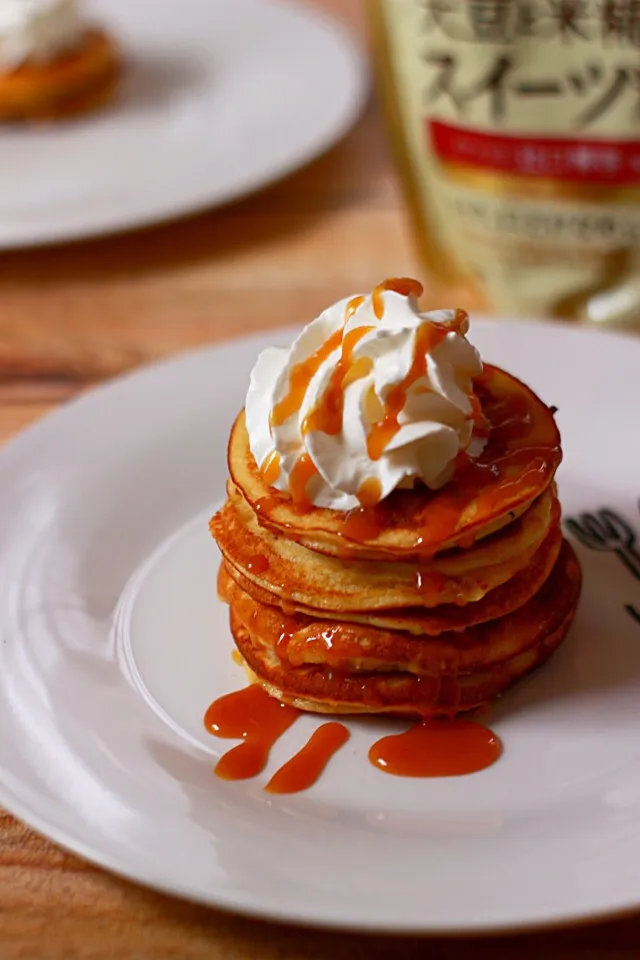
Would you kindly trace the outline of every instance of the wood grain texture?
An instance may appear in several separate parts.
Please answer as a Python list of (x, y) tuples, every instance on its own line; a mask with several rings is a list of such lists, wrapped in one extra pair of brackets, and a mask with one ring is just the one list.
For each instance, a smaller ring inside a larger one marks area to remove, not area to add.
[[(0, 439), (5, 439), (91, 382), (156, 357), (250, 331), (285, 324), (300, 324), (329, 302), (355, 289), (365, 289), (386, 275), (419, 272), (391, 166), (377, 108), (372, 101), (358, 125), (336, 148), (286, 181), (233, 206), (174, 224), (119, 237), (0, 256)], [(64, 852), (0, 812), (0, 959), (31, 960), (169, 960), (381, 960), (387, 958), (446, 960), (464, 956), (480, 960), (512, 960), (517, 951), (530, 960), (582, 960), (634, 958), (640, 956), (640, 919), (631, 919), (589, 928), (517, 938), (468, 940), (402, 939), (307, 931), (235, 917), (163, 897), (120, 880)], [(363, 37), (363, 10), (358, 0), (316, 0)]]

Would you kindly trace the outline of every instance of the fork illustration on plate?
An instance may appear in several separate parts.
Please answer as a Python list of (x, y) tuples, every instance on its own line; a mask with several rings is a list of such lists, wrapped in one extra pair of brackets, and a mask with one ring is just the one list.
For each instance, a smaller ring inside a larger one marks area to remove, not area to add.
[(615, 552), (619, 558), (634, 577), (640, 580), (640, 554), (636, 547), (636, 533), (626, 520), (612, 510), (605, 508), (594, 514), (586, 513), (582, 514), (579, 519), (568, 519), (565, 524), (572, 534), (586, 547), (594, 550)]
[[(603, 552), (607, 551), (615, 553), (627, 569), (636, 579), (640, 580), (640, 554), (636, 546), (636, 533), (626, 520), (612, 510), (605, 508), (595, 513), (583, 513), (578, 519), (570, 518), (566, 520), (566, 527), (577, 540), (589, 549)], [(640, 612), (633, 605), (627, 604), (624, 608), (636, 621), (640, 622)]]

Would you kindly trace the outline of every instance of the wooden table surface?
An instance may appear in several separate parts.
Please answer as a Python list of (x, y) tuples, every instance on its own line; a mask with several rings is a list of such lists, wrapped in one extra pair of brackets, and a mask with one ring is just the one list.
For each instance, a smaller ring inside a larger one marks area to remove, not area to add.
[[(322, 307), (354, 290), (366, 289), (387, 275), (419, 274), (377, 108), (373, 101), (353, 131), (331, 152), (282, 183), (226, 209), (138, 233), (79, 244), (0, 255), (0, 439), (9, 436), (96, 381), (156, 357), (251, 330), (307, 321)], [(0, 814), (0, 958), (70, 959), (75, 958), (187, 958), (376, 960), (381, 957), (446, 958), (461, 956), (510, 960), (518, 949), (528, 958), (623, 958), (640, 957), (640, 918), (586, 928), (517, 938), (472, 940), (407, 940), (307, 931), (240, 918), (183, 903), (125, 883), (63, 852), (5, 814)], [(358, 0), (316, 0), (365, 38), (364, 17)]]

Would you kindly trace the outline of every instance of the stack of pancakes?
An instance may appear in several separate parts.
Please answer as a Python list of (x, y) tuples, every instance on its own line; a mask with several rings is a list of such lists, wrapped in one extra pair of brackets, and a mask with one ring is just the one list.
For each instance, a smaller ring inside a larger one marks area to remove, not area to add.
[(218, 584), (220, 595), (229, 604), (231, 628), (238, 648), (253, 677), (272, 695), (301, 709), (325, 713), (392, 713), (425, 717), (449, 715), (474, 708), (504, 692), (513, 682), (546, 660), (563, 639), (575, 614), (582, 575), (570, 545), (562, 538), (554, 476), (561, 459), (560, 440), (552, 412), (526, 386), (496, 367), (487, 366), (474, 385), (487, 424), (488, 440), (480, 459), (461, 458), (453, 478), (437, 493), (419, 484), (410, 490), (397, 490), (375, 507), (345, 512), (299, 505), (267, 484), (250, 450), (243, 414), (236, 421), (230, 438), (228, 500), (211, 521), (211, 530), (223, 555)]

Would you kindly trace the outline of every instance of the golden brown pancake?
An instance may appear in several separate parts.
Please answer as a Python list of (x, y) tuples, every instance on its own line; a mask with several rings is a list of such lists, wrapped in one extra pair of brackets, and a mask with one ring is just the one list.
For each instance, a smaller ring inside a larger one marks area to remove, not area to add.
[(367, 523), (358, 523), (358, 518), (335, 510), (295, 506), (290, 498), (265, 484), (250, 449), (243, 413), (238, 417), (231, 434), (228, 452), (229, 469), (233, 484), (256, 513), (259, 523), (268, 530), (313, 549), (333, 556), (418, 561), (458, 545), (466, 547), (476, 539), (491, 534), (523, 512), (550, 485), (561, 458), (560, 439), (552, 412), (528, 387), (498, 368), (487, 366), (473, 385), (489, 425), (488, 442), (481, 457), (459, 468), (453, 478), (439, 491), (431, 491), (419, 484), (412, 490), (397, 490), (368, 512)]
[[(327, 699), (314, 691), (302, 694), (279, 685), (273, 679), (258, 675), (250, 664), (255, 660), (245, 661), (255, 682), (259, 683), (269, 694), (282, 702), (311, 713), (339, 715), (366, 714), (417, 717), (424, 719), (453, 716), (476, 709), (504, 694), (517, 681), (543, 664), (559, 646), (570, 628), (575, 612), (571, 610), (566, 620), (554, 633), (543, 638), (537, 646), (504, 665), (502, 670), (478, 675), (469, 675), (453, 681), (443, 677), (428, 677), (428, 694), (426, 678), (414, 677), (405, 674), (369, 675), (364, 678), (342, 677), (334, 692), (335, 700)], [(243, 627), (236, 636), (237, 647), (243, 651)]]
[(272, 663), (279, 661), (283, 667), (301, 667), (318, 664), (346, 673), (397, 671), (419, 675), (428, 674), (458, 675), (485, 669), (511, 659), (535, 644), (543, 633), (553, 632), (575, 601), (580, 579), (572, 577), (575, 564), (571, 557), (571, 548), (565, 543), (551, 573), (542, 587), (530, 600), (514, 611), (499, 618), (470, 627), (462, 633), (443, 632), (435, 637), (417, 637), (402, 631), (384, 630), (367, 624), (348, 622), (337, 619), (328, 620), (302, 614), (286, 615), (278, 608), (257, 601), (241, 589), (233, 579), (221, 580), (221, 588), (239, 622), (249, 631), (254, 647), (264, 648)]
[(108, 34), (100, 30), (88, 30), (79, 47), (46, 64), (29, 62), (8, 73), (0, 73), (0, 121), (45, 120), (61, 119), (99, 108), (110, 99), (120, 73), (120, 60), (115, 44)]
[(268, 663), (264, 651), (253, 647), (248, 631), (231, 615), (231, 623), (237, 646), (256, 679), (269, 693), (283, 702), (314, 713), (345, 714), (356, 713), (410, 715), (422, 717), (448, 716), (474, 709), (503, 694), (519, 679), (542, 664), (557, 648), (567, 634), (575, 613), (574, 606), (553, 632), (541, 635), (537, 643), (523, 652), (491, 669), (457, 676), (426, 674), (419, 676), (403, 672), (344, 674), (318, 667), (309, 667), (295, 671), (275, 667)]
[[(472, 542), (466, 549), (455, 547), (411, 564), (423, 571), (429, 570), (445, 576), (454, 576), (513, 559), (523, 551), (541, 542), (550, 526), (559, 519), (559, 508), (555, 486), (554, 483), (523, 512), (495, 532)], [(285, 540), (292, 543), (292, 552), (299, 556), (308, 556), (308, 550), (321, 554), (320, 561), (327, 555), (322, 551), (315, 551), (310, 547), (272, 533), (259, 524), (259, 518), (233, 485), (229, 482), (228, 489), (230, 502), (238, 514), (238, 520), (264, 544)], [(335, 555), (344, 562), (371, 561), (371, 557), (354, 556), (347, 550)], [(391, 560), (390, 554), (386, 553), (379, 558), (383, 561)], [(412, 562), (401, 556), (401, 561)]]
[[(260, 527), (254, 514), (246, 503), (238, 507), (229, 502), (211, 519), (211, 530), (226, 560), (246, 578), (284, 599), (307, 607), (335, 611), (365, 611), (410, 607), (433, 607), (445, 604), (462, 604), (478, 601), (490, 591), (505, 583), (529, 564), (548, 532), (550, 525), (557, 522), (557, 501), (549, 492), (518, 524), (512, 535), (506, 527), (502, 537), (511, 541), (506, 549), (497, 534), (492, 543), (472, 548), (466, 555), (452, 556), (420, 565), (399, 561), (345, 560), (316, 553), (299, 543), (271, 533)], [(476, 562), (471, 561), (475, 549), (479, 550)], [(458, 574), (449, 572), (457, 566), (461, 569)]]
[(311, 617), (329, 619), (339, 615), (345, 621), (368, 624), (390, 630), (402, 630), (414, 635), (436, 636), (444, 632), (462, 632), (471, 626), (501, 617), (521, 607), (538, 592), (548, 577), (558, 557), (563, 538), (559, 526), (554, 525), (528, 565), (506, 583), (485, 595), (481, 600), (462, 606), (453, 604), (439, 606), (433, 609), (406, 608), (397, 610), (377, 610), (364, 612), (347, 610), (334, 611), (315, 608), (283, 599), (245, 577), (233, 566), (223, 561), (219, 576), (219, 592), (224, 598), (227, 594), (226, 579), (231, 577), (243, 591), (261, 603), (279, 607), (285, 614), (301, 613)]
[[(450, 652), (454, 659), (439, 669), (427, 652), (417, 652), (423, 646), (431, 648), (432, 641), (403, 638), (399, 643), (413, 643), (416, 650), (406, 662), (392, 662), (402, 647), (395, 647), (391, 659), (380, 659), (384, 650), (386, 656), (388, 637), (379, 640), (371, 628), (364, 628), (357, 646), (361, 651), (365, 638), (370, 646), (367, 658), (354, 659), (350, 649), (340, 662), (342, 669), (327, 663), (326, 655), (322, 662), (297, 666), (277, 657), (276, 644), (259, 612), (251, 628), (233, 603), (230, 616), (231, 628), (239, 651), (261, 685), (282, 701), (307, 710), (324, 713), (388, 713), (426, 717), (451, 714), (472, 709), (504, 692), (519, 678), (546, 660), (564, 638), (573, 618), (580, 593), (581, 573), (571, 547), (566, 542), (557, 563), (540, 596), (506, 619), (511, 621), (510, 628), (502, 624), (492, 636), (492, 624), (471, 629), (481, 631), (480, 648), (484, 650), (478, 668), (464, 672), (459, 669), (459, 658), (466, 647), (457, 638)], [(493, 662), (489, 654), (494, 642), (501, 644), (502, 659)], [(469, 656), (467, 666), (476, 662)]]

